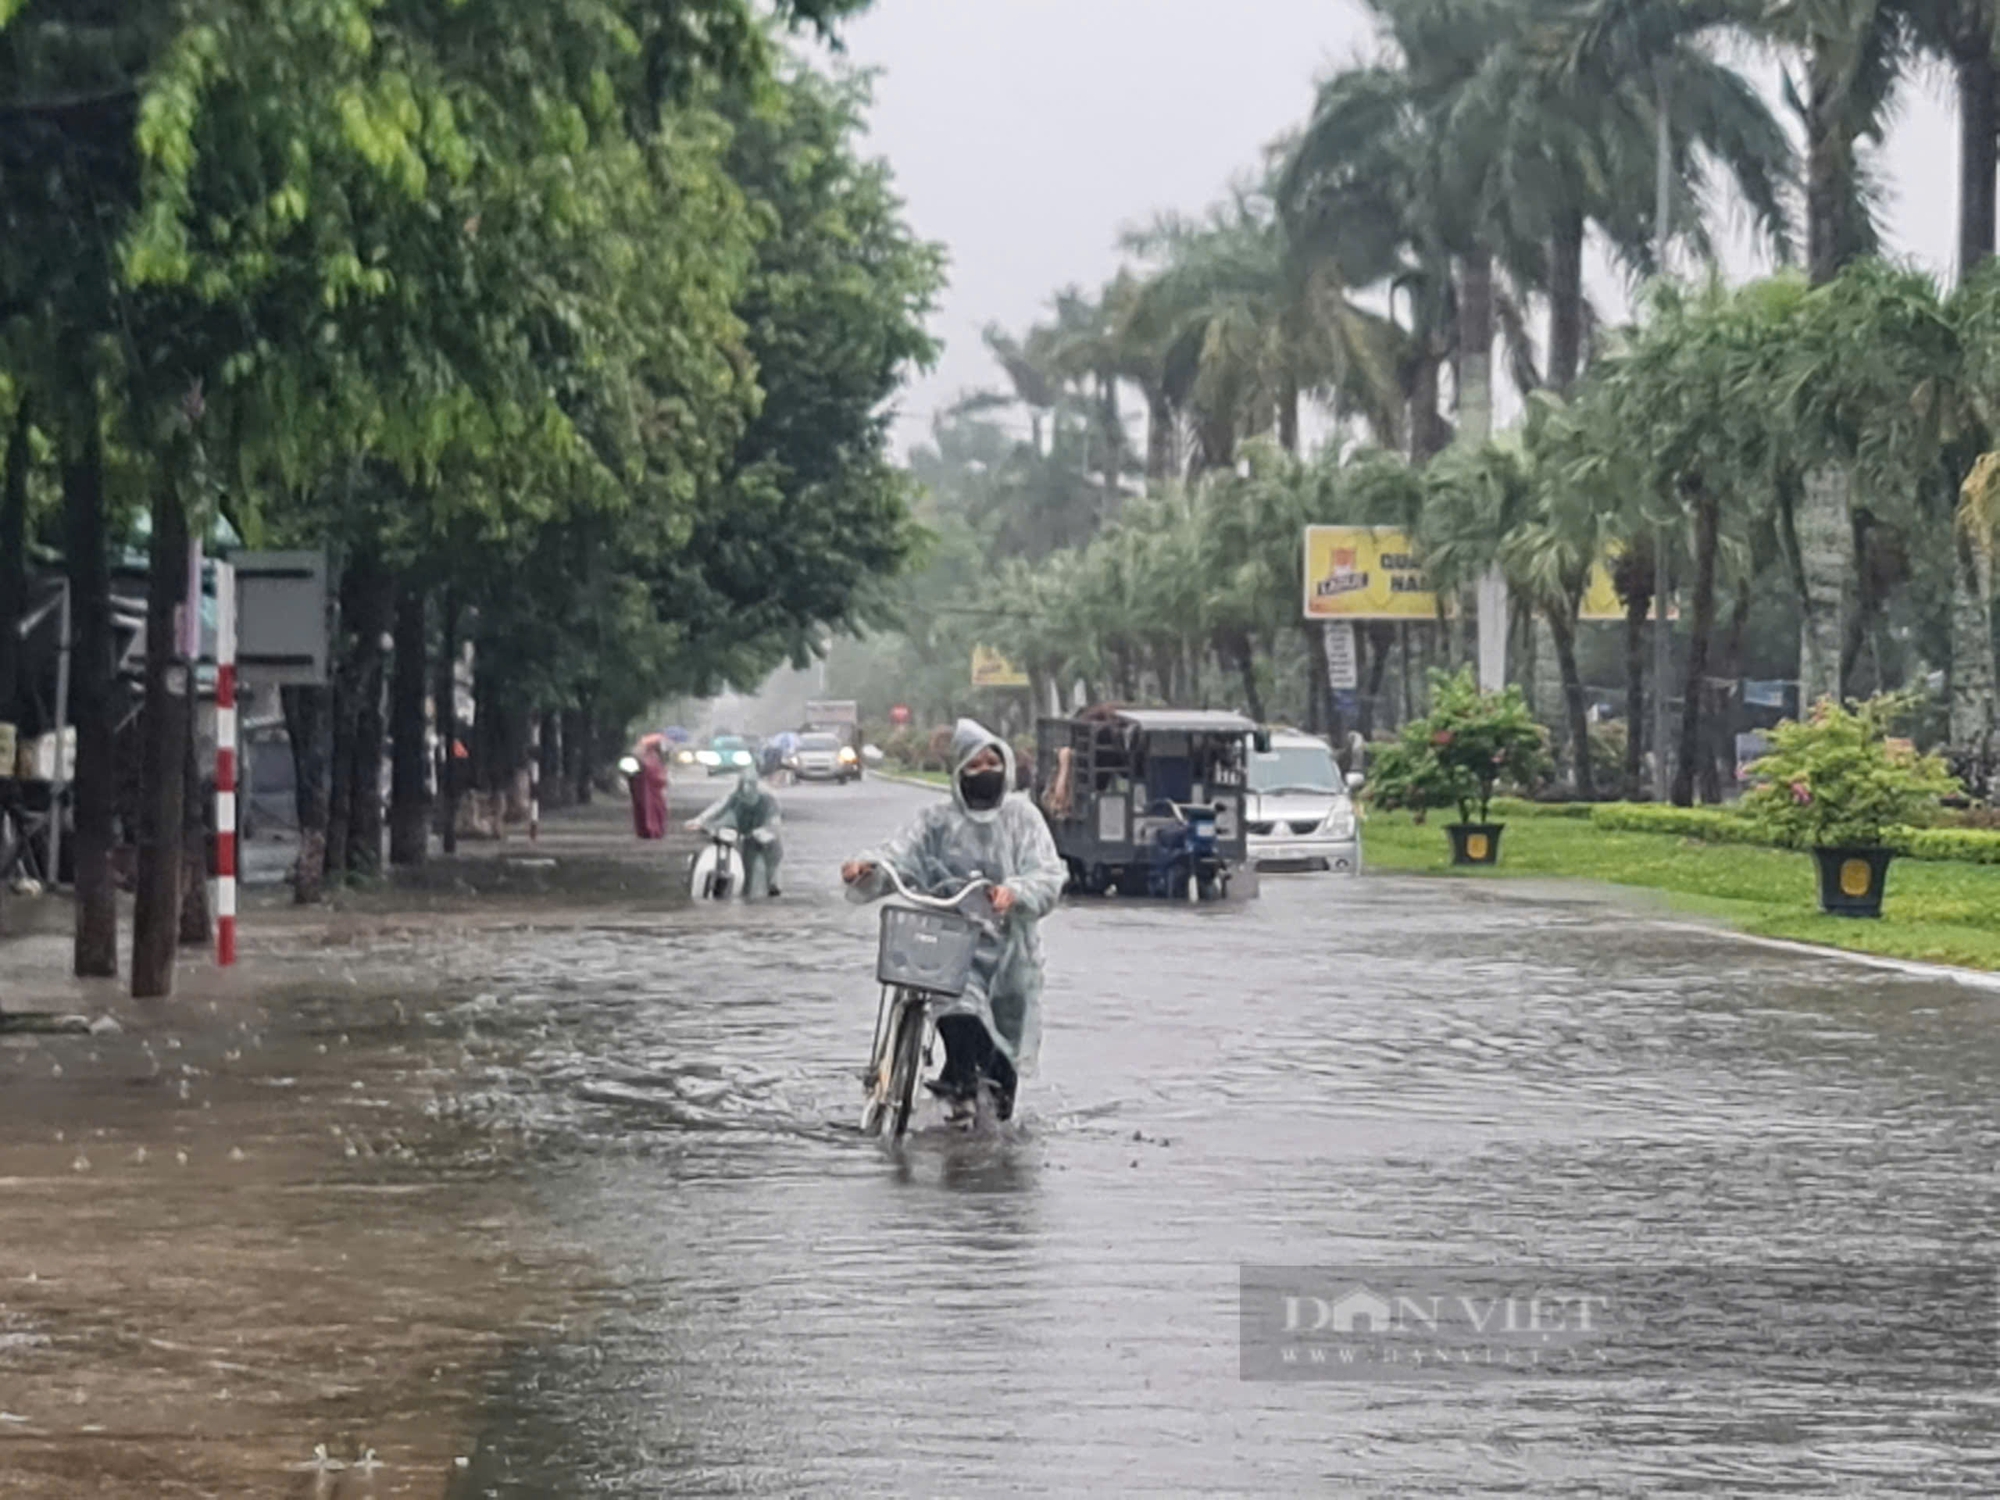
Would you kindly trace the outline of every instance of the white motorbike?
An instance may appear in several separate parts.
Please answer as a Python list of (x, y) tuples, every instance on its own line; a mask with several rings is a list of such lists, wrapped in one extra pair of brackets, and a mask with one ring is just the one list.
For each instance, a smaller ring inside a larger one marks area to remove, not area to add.
[[(741, 899), (766, 895), (765, 891), (750, 892), (745, 858), (740, 835), (734, 828), (722, 827), (712, 832), (706, 845), (692, 857), (690, 867), (690, 895), (695, 901)], [(758, 851), (767, 851), (778, 837), (772, 830), (759, 828), (748, 836)]]
[(692, 857), (690, 868), (690, 897), (697, 901), (742, 898), (745, 894), (747, 885), (744, 862), (739, 845), (739, 835), (734, 828), (724, 827), (712, 831), (707, 844)]

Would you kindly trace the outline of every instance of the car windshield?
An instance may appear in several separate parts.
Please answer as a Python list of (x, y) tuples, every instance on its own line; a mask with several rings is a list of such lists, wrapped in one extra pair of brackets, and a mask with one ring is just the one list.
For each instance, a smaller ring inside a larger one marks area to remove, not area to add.
[(1269, 753), (1252, 754), (1249, 768), (1250, 790), (1261, 793), (1286, 789), (1319, 791), (1330, 793), (1341, 791), (1343, 787), (1330, 751), (1325, 746), (1276, 746)]
[(811, 734), (803, 737), (800, 742), (801, 748), (814, 751), (831, 751), (839, 749), (839, 742), (833, 735)]
[(745, 748), (745, 742), (740, 738), (731, 736), (717, 737), (712, 743), (711, 748), (718, 752), (725, 753)]

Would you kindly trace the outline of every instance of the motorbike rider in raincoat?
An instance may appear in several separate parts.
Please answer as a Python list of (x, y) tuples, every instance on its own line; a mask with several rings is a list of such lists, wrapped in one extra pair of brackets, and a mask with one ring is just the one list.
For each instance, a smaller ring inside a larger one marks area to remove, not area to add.
[(777, 875), (783, 854), (779, 834), (783, 818), (776, 797), (762, 786), (755, 764), (745, 766), (731, 792), (708, 807), (687, 825), (691, 830), (711, 833), (724, 826), (736, 829), (748, 896), (778, 896)]
[(972, 719), (960, 719), (951, 742), (951, 799), (928, 808), (903, 834), (842, 867), (851, 901), (873, 900), (891, 891), (885, 868), (893, 869), (909, 888), (929, 894), (950, 894), (976, 876), (993, 882), (992, 907), (1000, 921), (1000, 936), (981, 935), (966, 992), (955, 1000), (938, 1002), (937, 1027), (947, 1053), (942, 1076), (929, 1086), (949, 1103), (955, 1124), (971, 1122), (982, 1084), (991, 1089), (1000, 1120), (1010, 1119), (1020, 1078), (1033, 1073), (1039, 1046), (1044, 957), (1037, 924), (1056, 907), (1067, 876), (1044, 818), (1027, 796), (1012, 792), (1016, 765), (1007, 744)]

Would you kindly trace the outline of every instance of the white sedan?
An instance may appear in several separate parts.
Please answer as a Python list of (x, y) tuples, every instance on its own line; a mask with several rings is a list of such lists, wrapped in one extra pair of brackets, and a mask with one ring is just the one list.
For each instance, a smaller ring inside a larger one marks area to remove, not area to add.
[(1359, 873), (1362, 859), (1359, 828), (1351, 793), (1361, 784), (1359, 774), (1343, 778), (1326, 741), (1297, 731), (1273, 730), (1268, 751), (1251, 754), (1245, 817), (1249, 859), (1260, 869), (1294, 868)]

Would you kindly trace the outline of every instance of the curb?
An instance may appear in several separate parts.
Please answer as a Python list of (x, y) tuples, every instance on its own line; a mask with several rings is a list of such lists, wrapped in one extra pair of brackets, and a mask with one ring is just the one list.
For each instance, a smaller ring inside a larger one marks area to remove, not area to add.
[(945, 785), (900, 773), (877, 770), (873, 770), (867, 774), (874, 779), (917, 788), (940, 794), (946, 793), (949, 789)]

